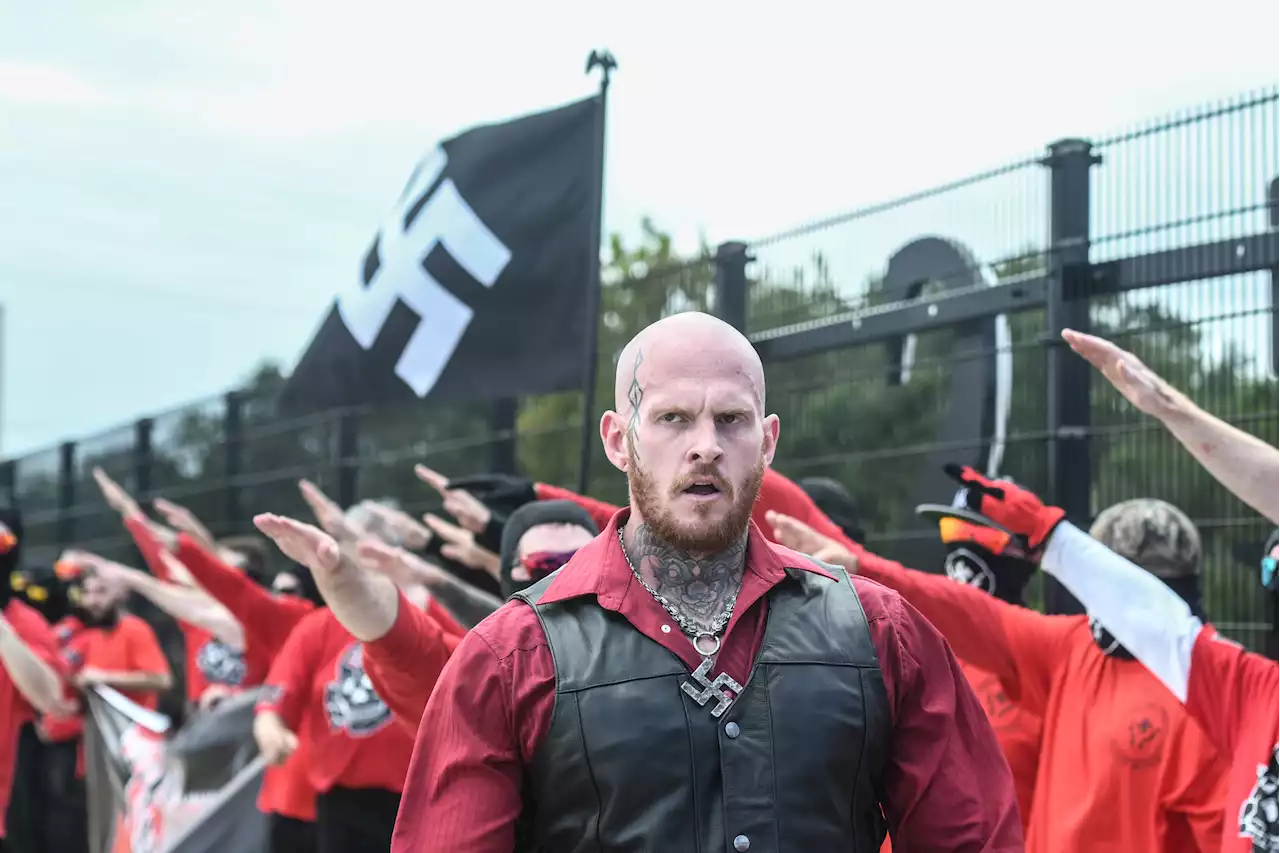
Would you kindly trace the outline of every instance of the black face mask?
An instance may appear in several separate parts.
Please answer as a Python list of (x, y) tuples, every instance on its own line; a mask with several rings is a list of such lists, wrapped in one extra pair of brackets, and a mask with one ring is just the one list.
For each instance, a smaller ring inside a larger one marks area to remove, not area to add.
[(1016, 557), (1005, 555), (996, 555), (977, 543), (965, 541), (958, 541), (947, 544), (948, 552), (943, 565), (945, 574), (953, 580), (978, 589), (1003, 601), (1020, 606), (1026, 606), (1023, 595), (1026, 586), (1035, 571), (1035, 566), (1027, 561)]
[[(1204, 623), (1208, 621), (1202, 602), (1202, 579), (1200, 574), (1160, 579), (1187, 604), (1193, 614)], [(1122, 646), (1114, 636), (1094, 618), (1090, 617), (1089, 623), (1095, 643), (1104, 654), (1124, 660), (1134, 660), (1132, 653)]]

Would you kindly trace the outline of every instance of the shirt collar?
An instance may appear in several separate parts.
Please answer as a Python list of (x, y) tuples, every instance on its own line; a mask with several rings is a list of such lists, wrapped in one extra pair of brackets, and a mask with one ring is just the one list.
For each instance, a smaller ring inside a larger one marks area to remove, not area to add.
[[(563, 566), (538, 603), (552, 603), (587, 595), (595, 595), (601, 606), (608, 610), (617, 611), (633, 588), (644, 592), (628, 563), (618, 538), (618, 529), (626, 523), (631, 509), (624, 507), (614, 514), (602, 532), (589, 543), (578, 550), (570, 561)], [(835, 575), (812, 559), (769, 541), (754, 522), (749, 522), (746, 571), (755, 575), (770, 588), (785, 578), (788, 570), (806, 571), (833, 580), (837, 579)]]

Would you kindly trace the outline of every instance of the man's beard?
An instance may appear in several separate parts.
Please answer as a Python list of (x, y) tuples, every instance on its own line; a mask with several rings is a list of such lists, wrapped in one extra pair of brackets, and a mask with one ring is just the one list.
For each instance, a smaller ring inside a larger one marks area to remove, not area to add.
[[(633, 443), (628, 437), (628, 480), (631, 496), (644, 523), (658, 539), (677, 549), (693, 554), (714, 554), (725, 550), (739, 542), (746, 530), (761, 486), (765, 464), (762, 455), (757, 461), (740, 491), (713, 469), (695, 470), (694, 475), (715, 476), (724, 500), (730, 501), (730, 507), (717, 522), (707, 523), (696, 516), (690, 521), (677, 518), (672, 510), (661, 505), (658, 499), (658, 486), (638, 460)], [(685, 485), (677, 481), (672, 498), (676, 498)]]
[(107, 609), (100, 614), (96, 614), (85, 608), (77, 606), (73, 608), (73, 614), (82, 625), (87, 628), (114, 628), (119, 620), (119, 606), (114, 606)]

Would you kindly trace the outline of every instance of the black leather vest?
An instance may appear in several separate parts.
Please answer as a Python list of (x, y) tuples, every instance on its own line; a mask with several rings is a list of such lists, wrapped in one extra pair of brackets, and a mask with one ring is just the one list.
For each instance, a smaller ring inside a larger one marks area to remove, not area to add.
[(770, 593), (765, 637), (743, 693), (718, 721), (710, 715), (715, 701), (701, 707), (680, 689), (691, 673), (680, 659), (587, 596), (543, 605), (538, 602), (556, 574), (514, 596), (536, 608), (556, 666), (556, 698), (551, 725), (525, 772), (526, 806), (520, 822), (518, 850), (554, 853), (653, 853), (793, 853), (878, 851), (886, 832), (880, 804), (891, 725), (885, 687), (861, 603), (842, 568), (825, 566), (839, 581), (794, 568)]

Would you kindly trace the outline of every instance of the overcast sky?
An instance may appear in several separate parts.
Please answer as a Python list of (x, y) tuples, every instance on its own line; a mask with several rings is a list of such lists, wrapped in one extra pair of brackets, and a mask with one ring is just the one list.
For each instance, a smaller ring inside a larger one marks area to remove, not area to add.
[(292, 364), (338, 289), (351, 285), (376, 227), (426, 149), (466, 127), (589, 95), (595, 84), (581, 73), (590, 48), (607, 45), (620, 60), (610, 105), (605, 228), (631, 233), (646, 213), (677, 236), (678, 244), (765, 236), (815, 218), (886, 199), (1033, 153), (1058, 136), (1100, 134), (1129, 122), (1276, 81), (1280, 5), (1273, 0), (1227, 0), (1181, 13), (1153, 0), (1078, 0), (1065, 6), (996, 0), (949, 3), (572, 2), (435, 4), (366, 0), (362, 3), (279, 0), (196, 2), (52, 0), (3, 6), (0, 15), (0, 302), (4, 307), (0, 448), (5, 456), (88, 434), (226, 390), (266, 356)]

